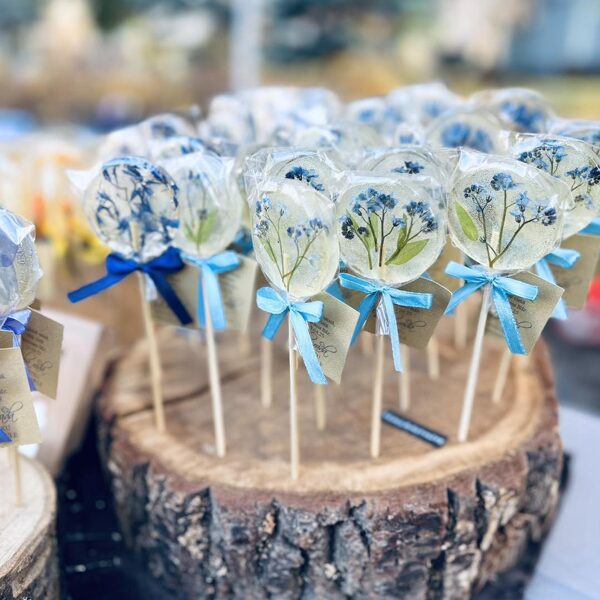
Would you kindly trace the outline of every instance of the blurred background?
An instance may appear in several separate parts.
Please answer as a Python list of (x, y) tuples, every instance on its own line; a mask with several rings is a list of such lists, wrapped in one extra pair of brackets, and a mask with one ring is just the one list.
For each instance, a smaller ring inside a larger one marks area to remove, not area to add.
[(33, 127), (36, 122), (78, 122), (103, 131), (160, 110), (205, 103), (213, 94), (230, 89), (274, 82), (304, 85), (327, 85), (346, 99), (385, 93), (397, 86), (440, 78), (458, 93), (468, 93), (483, 86), (518, 85), (532, 86), (546, 95), (561, 116), (596, 117), (600, 64), (600, 2), (591, 0), (255, 0), (0, 0), (0, 106), (27, 111), (6, 116), (1, 136), (11, 135), (9, 129)]

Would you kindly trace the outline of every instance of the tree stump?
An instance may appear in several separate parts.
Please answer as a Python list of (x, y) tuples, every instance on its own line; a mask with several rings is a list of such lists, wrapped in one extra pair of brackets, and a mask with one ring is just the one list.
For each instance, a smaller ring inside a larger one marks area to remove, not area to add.
[(21, 456), (20, 461), (22, 482), (23, 504), (16, 507), (14, 500), (14, 478), (7, 461), (0, 464), (1, 489), (0, 496), (0, 600), (59, 600), (59, 578), (57, 544), (55, 534), (56, 504), (56, 496), (53, 482), (40, 464)]
[[(239, 339), (226, 333), (219, 343), (228, 455), (222, 460), (215, 456), (205, 357), (201, 345), (188, 336), (165, 334), (161, 339), (168, 432), (161, 435), (154, 430), (144, 347), (140, 345), (112, 372), (99, 405), (100, 452), (111, 481), (116, 506), (126, 541), (174, 598), (304, 599), (409, 599), (467, 598), (499, 573), (517, 565), (529, 541), (540, 539), (552, 520), (557, 503), (562, 454), (552, 376), (545, 347), (539, 343), (527, 366), (514, 368), (501, 403), (493, 404), (490, 397), (502, 348), (487, 341), (469, 443), (457, 444), (456, 433), (469, 358), (441, 341), (442, 379), (435, 383), (426, 377), (425, 352), (411, 352), (413, 406), (407, 416), (449, 436), (448, 444), (439, 450), (384, 424), (380, 459), (369, 459), (369, 436), (372, 359), (362, 355), (359, 346), (351, 351), (342, 385), (326, 387), (328, 419), (326, 432), (316, 431), (312, 387), (301, 367), (299, 374), (301, 462), (300, 479), (294, 483), (289, 477), (287, 352), (281, 347), (274, 353), (274, 405), (267, 410), (260, 406), (258, 349), (246, 358), (239, 356)], [(397, 378), (388, 355), (384, 407), (398, 410)]]

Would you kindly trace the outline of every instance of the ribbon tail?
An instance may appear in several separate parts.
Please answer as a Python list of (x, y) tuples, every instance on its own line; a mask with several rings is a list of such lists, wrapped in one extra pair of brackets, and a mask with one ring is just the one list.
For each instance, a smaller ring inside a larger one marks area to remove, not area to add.
[(83, 286), (78, 289), (68, 293), (67, 296), (70, 302), (75, 303), (84, 300), (109, 288), (118, 283), (131, 273), (125, 273), (123, 274), (108, 274), (97, 280)]
[(192, 322), (193, 320), (186, 308), (181, 301), (169, 283), (166, 277), (156, 271), (150, 271), (149, 274), (157, 289), (169, 307), (177, 317), (182, 325), (186, 325)]
[(457, 307), (459, 305), (463, 302), (471, 295), (479, 289), (485, 284), (485, 280), (481, 282), (467, 282), (460, 288), (453, 293), (444, 314), (449, 315), (453, 314)]
[[(547, 260), (542, 259), (536, 263), (535, 268), (537, 274), (543, 279), (555, 285), (556, 285), (556, 280), (550, 267)], [(561, 320), (566, 320), (568, 317), (566, 302), (562, 299), (560, 299), (555, 308), (550, 318)]]
[(496, 286), (493, 286), (493, 300), (504, 334), (510, 352), (514, 354), (527, 354), (522, 342), (517, 323), (512, 310), (506, 291)]
[(362, 301), (358, 308), (359, 316), (351, 341), (350, 346), (354, 345), (359, 334), (372, 311), (378, 299), (378, 292), (373, 292), (375, 293), (368, 294)]
[(327, 379), (324, 374), (312, 342), (307, 321), (299, 314), (295, 310), (290, 310), (290, 317), (296, 340), (298, 350), (303, 359), (308, 374), (312, 382), (316, 384), (327, 384)]
[(387, 321), (387, 325), (389, 333), (392, 349), (392, 353), (395, 370), (399, 372), (403, 371), (399, 336), (397, 322), (393, 302), (391, 298), (388, 294), (384, 293), (382, 295), (383, 304)]
[[(218, 276), (208, 265), (202, 266), (202, 276), (204, 280), (206, 291), (206, 299), (201, 292), (199, 298), (202, 304), (202, 314), (204, 318), (204, 305), (206, 301), (210, 312), (214, 328), (219, 331), (226, 329), (227, 324), (224, 309)], [(202, 289), (202, 281), (200, 285)]]
[(9, 443), (13, 441), (11, 437), (4, 429), (0, 427), (0, 444)]
[(285, 318), (288, 311), (283, 311), (282, 313), (276, 314), (270, 314), (270, 315), (261, 335), (267, 339), (272, 340), (274, 337)]

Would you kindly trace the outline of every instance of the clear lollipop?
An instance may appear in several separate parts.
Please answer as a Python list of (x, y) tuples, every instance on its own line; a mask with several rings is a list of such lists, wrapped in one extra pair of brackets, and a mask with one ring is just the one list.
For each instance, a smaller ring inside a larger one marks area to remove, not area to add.
[(339, 264), (339, 251), (335, 233), (336, 229), (333, 204), (319, 192), (297, 181), (286, 179), (271, 179), (263, 183), (258, 189), (251, 206), (252, 234), (257, 260), (264, 274), (274, 287), (297, 300), (311, 297), (324, 290), (334, 278)]
[(522, 162), (530, 165), (555, 177), (567, 185), (572, 195), (572, 202), (566, 211), (563, 233), (565, 238), (576, 233), (589, 225), (600, 211), (600, 171), (599, 160), (591, 146), (587, 143), (558, 136), (545, 135), (541, 136), (520, 134), (514, 137), (510, 152), (513, 157)]
[(204, 141), (197, 137), (183, 136), (173, 136), (173, 137), (150, 140), (148, 147), (148, 155), (152, 161), (160, 163), (163, 161), (198, 152), (202, 152), (207, 150), (207, 146)]
[(447, 113), (431, 122), (426, 133), (427, 142), (434, 147), (453, 148), (469, 148), (486, 153), (499, 153), (502, 149), (502, 144), (500, 139), (501, 125), (498, 119), (490, 113), (465, 109), (459, 109)]
[(429, 148), (425, 146), (415, 146), (408, 145), (403, 147), (378, 150), (374, 151), (363, 163), (364, 169), (384, 173), (394, 173), (412, 175), (428, 176), (438, 179), (445, 179), (445, 174), (443, 165)]
[(546, 99), (540, 94), (531, 89), (523, 88), (503, 88), (494, 90), (483, 90), (470, 97), (469, 104), (476, 107), (485, 109), (496, 115), (502, 122), (505, 127), (515, 131), (533, 133), (540, 133), (548, 130), (548, 125), (554, 115)]
[(172, 178), (161, 168), (143, 159), (134, 157), (123, 157), (105, 163), (85, 191), (83, 198), (84, 212), (97, 236), (114, 251), (125, 257), (144, 261), (159, 256), (171, 245), (171, 240), (177, 229), (177, 188)]

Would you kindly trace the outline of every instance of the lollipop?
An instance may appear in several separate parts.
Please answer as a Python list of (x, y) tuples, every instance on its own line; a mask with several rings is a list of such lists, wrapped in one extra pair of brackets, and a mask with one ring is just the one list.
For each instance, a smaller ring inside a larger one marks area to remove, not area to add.
[(437, 258), (444, 242), (445, 230), (438, 203), (427, 185), (412, 185), (401, 175), (352, 174), (346, 181), (336, 206), (339, 222), (340, 247), (343, 258), (350, 269), (362, 276), (346, 273), (340, 274), (340, 284), (344, 287), (366, 294), (359, 308), (360, 316), (355, 332), (356, 336), (372, 312), (376, 309), (378, 337), (372, 407), (371, 434), (371, 456), (378, 457), (380, 448), (380, 419), (383, 384), (383, 335), (390, 335), (395, 369), (402, 372), (400, 343), (394, 305), (430, 309), (432, 304), (432, 294), (410, 292), (396, 287), (419, 278)]
[(561, 239), (564, 207), (569, 197), (569, 190), (556, 179), (530, 166), (508, 158), (490, 157), (477, 153), (463, 151), (452, 180), (449, 196), (448, 213), (449, 232), (454, 243), (479, 266), (472, 268), (450, 263), (446, 271), (449, 275), (466, 280), (466, 284), (454, 294), (447, 311), (451, 311), (475, 290), (483, 288), (483, 299), (462, 411), (458, 437), (461, 442), (467, 439), (487, 316), (493, 299), (509, 349), (514, 353), (526, 354), (508, 296), (512, 295), (532, 302), (537, 296), (539, 288), (501, 274), (530, 268), (553, 249)]
[(181, 270), (184, 266), (179, 254), (171, 245), (178, 226), (177, 213), (177, 188), (172, 178), (162, 169), (141, 158), (123, 157), (105, 163), (89, 181), (83, 195), (84, 212), (96, 234), (113, 252), (106, 259), (107, 276), (68, 294), (70, 301), (77, 302), (103, 291), (136, 271), (140, 274), (140, 291), (142, 298), (142, 311), (149, 347), (156, 424), (160, 432), (164, 430), (164, 414), (162, 404), (160, 360), (148, 302), (158, 292), (183, 324), (191, 323), (192, 319), (166, 279), (166, 275)]
[(533, 90), (522, 88), (505, 88), (494, 90), (483, 90), (470, 97), (469, 102), (473, 107), (486, 109), (498, 117), (506, 128), (519, 132), (540, 133), (548, 130), (548, 125), (553, 117), (553, 113), (545, 99), (538, 93)]
[(231, 192), (230, 173), (234, 161), (207, 154), (189, 154), (166, 164), (179, 189), (179, 205), (178, 210), (179, 226), (172, 243), (181, 250), (184, 259), (198, 268), (200, 272), (198, 299), (198, 323), (207, 330), (208, 361), (217, 456), (224, 457), (226, 449), (219, 370), (214, 330), (225, 329), (226, 322), (218, 275), (237, 268), (241, 262), (234, 252), (225, 250), (233, 240), (239, 229), (241, 218), (241, 200)]
[(454, 111), (447, 113), (431, 122), (426, 133), (427, 142), (434, 147), (455, 148), (464, 147), (487, 153), (499, 153), (502, 149), (500, 137), (501, 125), (497, 118), (487, 112), (464, 109), (459, 109)]
[(299, 444), (297, 420), (296, 371), (293, 349), (295, 343), (307, 369), (311, 381), (316, 384), (326, 384), (327, 380), (319, 363), (309, 332), (308, 322), (320, 322), (323, 311), (323, 301), (308, 301), (313, 296), (325, 290), (336, 275), (339, 262), (339, 248), (335, 234), (335, 220), (334, 205), (321, 193), (297, 180), (275, 178), (264, 181), (253, 196), (251, 205), (253, 226), (252, 233), (257, 261), (272, 287), (258, 289), (257, 300), (258, 307), (271, 314), (262, 336), (272, 339), (289, 311), (289, 325), (290, 417), (291, 472), (293, 480), (298, 477), (299, 461)]

